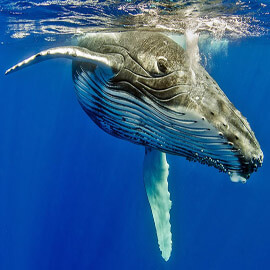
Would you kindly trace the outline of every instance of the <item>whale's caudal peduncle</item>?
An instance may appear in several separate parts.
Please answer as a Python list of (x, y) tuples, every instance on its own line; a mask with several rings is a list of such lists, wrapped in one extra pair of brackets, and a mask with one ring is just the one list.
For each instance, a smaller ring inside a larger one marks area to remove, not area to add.
[(56, 57), (68, 58), (72, 60), (72, 74), (78, 99), (82, 107), (95, 123), (109, 134), (146, 147), (144, 167), (144, 180), (156, 227), (159, 245), (165, 260), (169, 259), (171, 251), (171, 237), (169, 215), (171, 204), (169, 196), (167, 179), (168, 175), (168, 166), (165, 153), (179, 155), (217, 168), (221, 171), (228, 173), (234, 182), (240, 181), (245, 182), (252, 172), (262, 165), (263, 154), (257, 141), (247, 121), (228, 99), (218, 85), (202, 66), (198, 65), (191, 70), (189, 63), (189, 57), (182, 47), (163, 34), (157, 33), (133, 31), (120, 33), (103, 33), (87, 35), (80, 39), (78, 46), (63, 47), (53, 48), (39, 53), (10, 68), (6, 73), (8, 73), (41, 61)]

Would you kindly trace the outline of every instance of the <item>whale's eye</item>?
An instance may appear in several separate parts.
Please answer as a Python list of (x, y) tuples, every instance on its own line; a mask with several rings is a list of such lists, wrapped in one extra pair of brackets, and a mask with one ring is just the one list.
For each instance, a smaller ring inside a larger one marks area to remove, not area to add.
[(157, 66), (160, 72), (165, 73), (166, 73), (167, 69), (167, 59), (164, 57), (159, 57), (157, 61)]

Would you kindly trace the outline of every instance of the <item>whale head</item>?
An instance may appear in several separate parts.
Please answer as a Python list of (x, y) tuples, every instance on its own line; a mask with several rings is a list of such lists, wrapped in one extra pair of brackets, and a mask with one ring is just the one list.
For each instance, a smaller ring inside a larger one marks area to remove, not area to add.
[(127, 33), (101, 34), (88, 35), (80, 41), (79, 46), (100, 54), (119, 58), (117, 67), (112, 64), (109, 73), (108, 67), (80, 61), (73, 61), (73, 77), (78, 98), (82, 106), (89, 116), (104, 130), (110, 134), (123, 139), (168, 153), (183, 156), (190, 160), (196, 161), (215, 167), (231, 176), (231, 181), (241, 181), (245, 182), (252, 172), (262, 165), (263, 155), (258, 142), (245, 117), (235, 108), (215, 81), (201, 65), (191, 68), (190, 60), (184, 49), (172, 40), (163, 34), (147, 32)]

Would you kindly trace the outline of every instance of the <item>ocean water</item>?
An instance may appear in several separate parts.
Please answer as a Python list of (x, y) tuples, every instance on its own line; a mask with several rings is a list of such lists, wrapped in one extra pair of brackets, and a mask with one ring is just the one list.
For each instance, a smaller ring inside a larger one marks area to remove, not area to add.
[[(270, 1), (73, 1), (0, 1), (0, 94), (0, 270), (61, 269), (208, 269), (256, 269), (270, 269), (270, 181), (269, 165), (270, 81), (269, 65), (270, 61)], [(219, 173), (216, 169), (187, 161), (181, 157), (167, 155), (170, 166), (169, 185), (172, 203), (171, 218), (173, 238), (173, 250), (168, 263), (162, 259), (158, 246), (154, 224), (143, 182), (143, 166), (144, 148), (113, 137), (100, 130), (83, 111), (77, 101), (71, 76), (71, 61), (59, 59), (43, 62), (5, 77), (5, 70), (20, 61), (44, 49), (61, 45), (75, 44), (78, 37), (88, 32), (129, 30), (144, 29), (152, 31), (164, 31), (182, 40), (187, 30), (199, 36), (200, 61), (233, 103), (247, 118), (264, 152), (264, 165), (244, 184), (231, 182), (227, 174)]]

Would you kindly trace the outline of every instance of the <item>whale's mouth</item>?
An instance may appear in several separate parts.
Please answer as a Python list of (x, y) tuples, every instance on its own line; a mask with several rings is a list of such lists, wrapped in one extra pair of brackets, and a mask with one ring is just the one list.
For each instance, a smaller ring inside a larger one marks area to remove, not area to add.
[(157, 149), (163, 152), (182, 156), (190, 160), (213, 166), (223, 172), (229, 173), (234, 181), (247, 179), (251, 173), (257, 169), (262, 164), (262, 160), (257, 159), (251, 160), (247, 160), (239, 150), (235, 149), (233, 145), (229, 143), (225, 137), (203, 117), (190, 111), (186, 108), (177, 112), (159, 104), (152, 99), (131, 83), (126, 81), (116, 84), (106, 78), (101, 68), (91, 69), (91, 71), (82, 65), (73, 63), (73, 78), (79, 102), (86, 112), (98, 126), (111, 135), (142, 145)]

